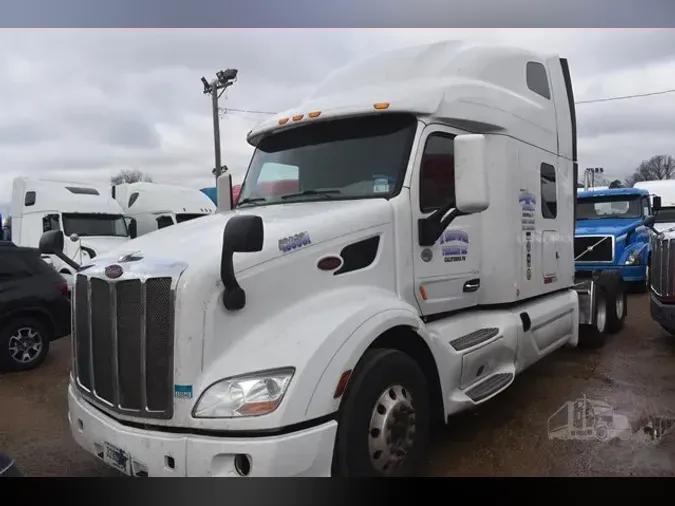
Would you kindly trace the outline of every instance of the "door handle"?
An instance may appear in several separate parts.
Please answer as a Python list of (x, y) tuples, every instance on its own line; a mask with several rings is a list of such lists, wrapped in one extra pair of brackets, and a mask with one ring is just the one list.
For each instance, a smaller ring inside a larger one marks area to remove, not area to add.
[(473, 279), (466, 282), (465, 283), (463, 287), (463, 292), (468, 293), (474, 292), (478, 290), (480, 286), (480, 279)]

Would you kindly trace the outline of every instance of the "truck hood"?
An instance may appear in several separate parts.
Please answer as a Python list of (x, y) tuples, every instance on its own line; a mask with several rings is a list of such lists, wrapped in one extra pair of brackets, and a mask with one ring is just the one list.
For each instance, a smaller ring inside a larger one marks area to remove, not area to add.
[[(130, 241), (128, 237), (98, 236), (86, 236), (81, 238), (81, 242), (82, 246), (94, 250), (97, 256), (104, 255), (109, 251), (114, 249)], [(66, 238), (67, 242), (70, 239)]]
[(609, 219), (577, 220), (575, 234), (579, 236), (584, 235), (611, 235), (618, 237), (626, 233), (639, 227), (642, 223), (642, 219)]
[(238, 272), (285, 255), (293, 254), (295, 250), (283, 252), (279, 241), (305, 232), (309, 237), (310, 245), (301, 246), (302, 250), (356, 231), (391, 222), (392, 207), (386, 199), (366, 199), (350, 201), (318, 201), (251, 207), (213, 214), (152, 232), (136, 239), (131, 240), (95, 259), (97, 263), (102, 261), (117, 262), (121, 256), (132, 253), (148, 258), (164, 259), (199, 265), (212, 265), (219, 269), (224, 227), (231, 218), (238, 215), (258, 215), (263, 219), (264, 233), (264, 243), (262, 251), (253, 253), (236, 253), (234, 257), (235, 271)]

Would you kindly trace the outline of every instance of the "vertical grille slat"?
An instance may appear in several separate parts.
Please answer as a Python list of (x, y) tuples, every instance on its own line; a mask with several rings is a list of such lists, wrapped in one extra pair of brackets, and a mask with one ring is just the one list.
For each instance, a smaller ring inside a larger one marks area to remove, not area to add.
[(79, 274), (76, 279), (73, 321), (74, 372), (83, 393), (94, 401), (102, 401), (105, 408), (119, 413), (150, 418), (171, 418), (173, 414), (173, 383), (174, 295), (171, 277), (132, 278), (115, 281)]
[(120, 282), (116, 284), (117, 302), (117, 321), (118, 363), (124, 366), (119, 368), (120, 407), (124, 409), (137, 410), (142, 409), (141, 388), (141, 329), (143, 324), (141, 306), (141, 280), (134, 279)]
[(110, 312), (111, 306), (110, 287), (108, 283), (100, 279), (95, 278), (90, 281), (91, 287), (91, 317), (94, 390), (97, 396), (109, 403), (113, 403), (115, 392), (113, 361), (113, 353), (115, 353), (112, 337), (112, 326), (113, 322)]
[(650, 267), (651, 271), (650, 278), (651, 286), (655, 293), (660, 297), (668, 297), (670, 298), (675, 296), (675, 239), (664, 239), (652, 238), (652, 245), (651, 260)]
[(78, 275), (76, 279), (75, 290), (75, 305), (73, 309), (75, 312), (74, 318), (75, 324), (75, 373), (78, 376), (80, 384), (87, 389), (91, 390), (90, 358), (91, 344), (91, 340), (89, 324), (89, 313), (88, 284), (86, 276)]
[(173, 310), (171, 291), (171, 278), (155, 278), (146, 281), (146, 352), (145, 356), (146, 362), (147, 407), (154, 411), (161, 411), (166, 410), (171, 401), (171, 394), (168, 381), (171, 376), (171, 364), (167, 362), (166, 357), (171, 355), (173, 330), (171, 325)]

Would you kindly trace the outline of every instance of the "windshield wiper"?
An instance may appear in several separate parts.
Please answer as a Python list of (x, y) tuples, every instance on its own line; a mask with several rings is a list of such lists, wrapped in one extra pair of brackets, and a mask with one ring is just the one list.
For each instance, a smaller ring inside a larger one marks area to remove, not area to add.
[(280, 197), (283, 200), (295, 197), (310, 195), (316, 195), (325, 197), (327, 199), (333, 199), (332, 195), (341, 193), (341, 189), (309, 189), (301, 192), (293, 193), (284, 195)]
[(259, 205), (258, 202), (262, 202), (266, 201), (266, 197), (248, 197), (250, 198), (245, 198), (237, 202), (236, 208), (243, 204), (250, 204)]

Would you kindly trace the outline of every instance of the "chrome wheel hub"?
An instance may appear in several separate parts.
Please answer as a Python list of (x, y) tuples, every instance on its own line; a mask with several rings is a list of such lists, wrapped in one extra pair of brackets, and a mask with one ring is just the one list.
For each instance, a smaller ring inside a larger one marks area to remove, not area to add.
[(9, 343), (9, 350), (10, 354), (15, 361), (22, 363), (30, 363), (38, 356), (42, 349), (42, 339), (38, 332), (28, 327), (18, 329), (10, 336)]
[(606, 324), (607, 313), (607, 309), (606, 302), (603, 298), (598, 298), (596, 302), (597, 306), (596, 321), (596, 327), (599, 332), (604, 332)]
[(616, 315), (618, 319), (622, 318), (624, 314), (624, 299), (623, 295), (621, 295), (617, 298), (616, 303)]
[(416, 425), (415, 413), (410, 392), (400, 385), (395, 385), (386, 389), (380, 396), (376, 403), (371, 416), (369, 434), (369, 451), (372, 465), (375, 469), (384, 474), (389, 474), (399, 467), (412, 447), (414, 442)]

